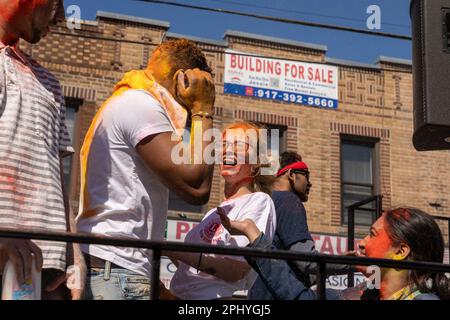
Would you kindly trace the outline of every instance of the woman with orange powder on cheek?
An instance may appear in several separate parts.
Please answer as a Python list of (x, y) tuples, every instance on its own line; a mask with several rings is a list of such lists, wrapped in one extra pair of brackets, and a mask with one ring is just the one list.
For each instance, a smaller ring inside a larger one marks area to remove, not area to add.
[[(237, 221), (247, 219), (252, 222), (257, 230), (266, 233), (269, 239), (273, 237), (275, 230), (275, 209), (270, 195), (270, 185), (273, 180), (273, 176), (261, 176), (261, 163), (258, 149), (260, 127), (250, 123), (237, 123), (227, 127), (223, 135), (224, 140), (222, 157), (221, 174), (225, 181), (224, 195), (225, 199), (220, 206), (209, 211), (198, 225), (188, 233), (185, 239), (185, 243), (193, 243), (242, 247), (247, 246), (249, 242), (244, 236), (232, 236), (221, 224), (219, 212)], [(223, 256), (212, 254), (206, 254), (173, 252), (167, 254), (178, 268), (171, 282), (170, 289), (179, 299), (191, 300), (231, 299), (235, 291), (249, 290), (257, 276), (243, 257)], [(253, 142), (250, 136), (254, 136)]]
[[(372, 258), (378, 258), (409, 261), (443, 262), (444, 250), (444, 241), (440, 230), (433, 217), (418, 209), (410, 208), (398, 208), (393, 210), (388, 210), (371, 226), (369, 234), (358, 244), (359, 250), (357, 255)], [(355, 287), (343, 291), (327, 289), (327, 299), (386, 300), (429, 300), (450, 299), (449, 279), (442, 273), (438, 273), (415, 270), (405, 270), (389, 268), (381, 268), (380, 281), (380, 288), (371, 290), (361, 287), (355, 297)], [(289, 276), (287, 263), (285, 261), (248, 257), (247, 261), (267, 283), (271, 284), (271, 290), (276, 294), (278, 299), (287, 300), (305, 300), (316, 299), (316, 294), (297, 279)], [(226, 215), (221, 215), (222, 225), (233, 234), (245, 235), (249, 239), (251, 247), (264, 248), (271, 248), (271, 244), (265, 238), (264, 233), (258, 232), (251, 221), (231, 221)], [(359, 266), (358, 269), (368, 277), (372, 272), (367, 272), (366, 267)]]

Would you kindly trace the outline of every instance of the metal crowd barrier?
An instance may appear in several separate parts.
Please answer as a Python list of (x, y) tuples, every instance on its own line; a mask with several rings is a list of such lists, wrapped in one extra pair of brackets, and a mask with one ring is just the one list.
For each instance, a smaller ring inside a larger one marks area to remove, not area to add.
[(448, 273), (450, 272), (450, 265), (446, 265), (439, 263), (402, 261), (398, 261), (383, 259), (377, 259), (362, 257), (354, 257), (304, 253), (300, 253), (284, 250), (270, 250), (254, 248), (240, 248), (224, 246), (198, 245), (166, 241), (150, 241), (134, 239), (117, 238), (107, 237), (102, 235), (62, 232), (27, 231), (20, 231), (13, 229), (0, 229), (0, 238), (13, 238), (43, 240), (51, 241), (75, 243), (107, 245), (125, 247), (144, 248), (153, 250), (151, 282), (151, 300), (157, 300), (159, 296), (160, 260), (162, 251), (197, 252), (222, 254), (222, 255), (258, 257), (274, 259), (311, 261), (318, 264), (317, 281), (317, 295), (319, 300), (325, 300), (326, 275), (326, 263), (350, 265), (376, 265), (380, 267), (421, 270)]

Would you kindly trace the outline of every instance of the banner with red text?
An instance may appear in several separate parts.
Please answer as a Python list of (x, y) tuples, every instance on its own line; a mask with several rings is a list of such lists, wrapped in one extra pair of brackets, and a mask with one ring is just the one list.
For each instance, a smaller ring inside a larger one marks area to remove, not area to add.
[(295, 61), (265, 58), (250, 55), (227, 50), (225, 57), (224, 88), (224, 93), (288, 102), (317, 107), (336, 109), (338, 106), (338, 68), (324, 64), (308, 63)]

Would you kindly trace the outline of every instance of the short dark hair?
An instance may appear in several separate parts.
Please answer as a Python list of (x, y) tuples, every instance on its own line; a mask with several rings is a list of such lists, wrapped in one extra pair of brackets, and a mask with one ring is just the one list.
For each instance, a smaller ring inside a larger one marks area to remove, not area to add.
[(286, 151), (287, 152), (283, 152), (280, 156), (280, 169), (285, 167), (293, 163), (302, 161), (302, 156), (296, 152)]
[(161, 44), (157, 49), (160, 50), (161, 54), (166, 55), (170, 58), (172, 68), (170, 76), (173, 76), (177, 70), (183, 69), (184, 70), (197, 68), (208, 73), (212, 74), (212, 70), (209, 66), (205, 56), (199, 48), (194, 42), (187, 39), (178, 39), (176, 40), (169, 40)]

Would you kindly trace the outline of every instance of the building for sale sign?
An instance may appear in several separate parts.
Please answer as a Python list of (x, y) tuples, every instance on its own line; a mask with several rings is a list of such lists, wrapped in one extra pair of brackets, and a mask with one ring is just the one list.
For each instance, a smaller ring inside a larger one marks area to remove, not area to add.
[(233, 51), (227, 51), (225, 55), (224, 90), (224, 94), (231, 94), (275, 100), (317, 107), (336, 109), (338, 106), (338, 68), (331, 65), (300, 62), (296, 61), (274, 59), (244, 54)]

